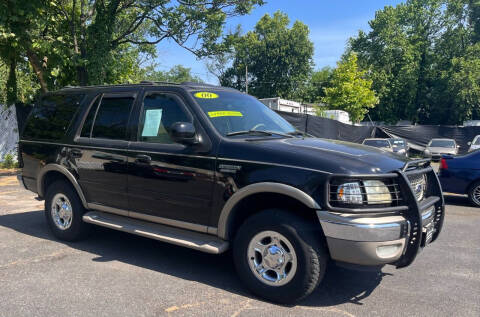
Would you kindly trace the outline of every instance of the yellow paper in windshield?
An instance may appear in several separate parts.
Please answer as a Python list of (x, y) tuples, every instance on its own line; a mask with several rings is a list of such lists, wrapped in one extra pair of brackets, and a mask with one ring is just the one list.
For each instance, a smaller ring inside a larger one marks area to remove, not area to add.
[(219, 97), (217, 94), (210, 92), (198, 92), (194, 94), (195, 97), (201, 99), (215, 99)]
[(214, 111), (212, 112), (208, 112), (209, 117), (213, 118), (218, 117), (243, 117), (243, 115), (241, 112), (237, 111)]

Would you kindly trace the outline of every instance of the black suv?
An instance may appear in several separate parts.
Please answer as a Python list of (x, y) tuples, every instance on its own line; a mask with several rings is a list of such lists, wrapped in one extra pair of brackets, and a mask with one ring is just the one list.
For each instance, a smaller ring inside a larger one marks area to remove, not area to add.
[(242, 280), (253, 293), (275, 302), (288, 303), (304, 298), (314, 290), (324, 276), (328, 259), (351, 265), (376, 266), (387, 264), (404, 267), (412, 263), (420, 249), (436, 239), (441, 231), (444, 215), (444, 202), (439, 182), (428, 160), (412, 161), (369, 147), (344, 142), (307, 137), (253, 97), (228, 88), (191, 83), (176, 84), (144, 82), (134, 85), (68, 87), (41, 97), (29, 116), (19, 143), (19, 158), (23, 170), (19, 178), (22, 184), (45, 201), (45, 213), (48, 224), (56, 237), (69, 241), (85, 237), (92, 224), (123, 231), (215, 254), (232, 249), (236, 268)]

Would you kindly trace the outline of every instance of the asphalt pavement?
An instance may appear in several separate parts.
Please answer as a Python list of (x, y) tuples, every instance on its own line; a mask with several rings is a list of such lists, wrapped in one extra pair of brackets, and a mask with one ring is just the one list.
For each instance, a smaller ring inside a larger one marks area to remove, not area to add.
[(424, 250), (410, 267), (398, 270), (390, 266), (375, 271), (359, 272), (330, 265), (326, 277), (320, 287), (307, 299), (295, 306), (281, 306), (268, 303), (254, 297), (248, 293), (236, 275), (230, 254), (211, 255), (99, 227), (88, 240), (76, 243), (66, 243), (56, 240), (49, 231), (44, 218), (43, 203), (34, 199), (35, 195), (20, 188), (14, 176), (0, 177), (0, 316), (167, 316), (419, 316), (480, 316), (480, 209), (469, 206), (465, 197), (448, 195), (445, 227), (439, 239)]

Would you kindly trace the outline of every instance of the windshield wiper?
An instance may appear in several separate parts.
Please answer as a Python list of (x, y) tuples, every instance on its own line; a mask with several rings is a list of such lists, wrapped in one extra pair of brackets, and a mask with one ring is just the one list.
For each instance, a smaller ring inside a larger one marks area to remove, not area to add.
[(243, 131), (239, 131), (227, 133), (226, 136), (232, 136), (250, 134), (257, 134), (269, 136), (276, 135), (289, 138), (292, 138), (293, 136), (288, 134), (284, 134), (279, 132), (272, 131), (258, 130), (245, 130)]

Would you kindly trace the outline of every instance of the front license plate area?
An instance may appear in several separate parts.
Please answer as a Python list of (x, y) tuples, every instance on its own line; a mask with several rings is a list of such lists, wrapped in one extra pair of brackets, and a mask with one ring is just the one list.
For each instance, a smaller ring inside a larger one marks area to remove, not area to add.
[(422, 241), (421, 246), (424, 247), (429, 244), (432, 240), (435, 229), (434, 222), (432, 221), (426, 225), (423, 226), (422, 233)]

